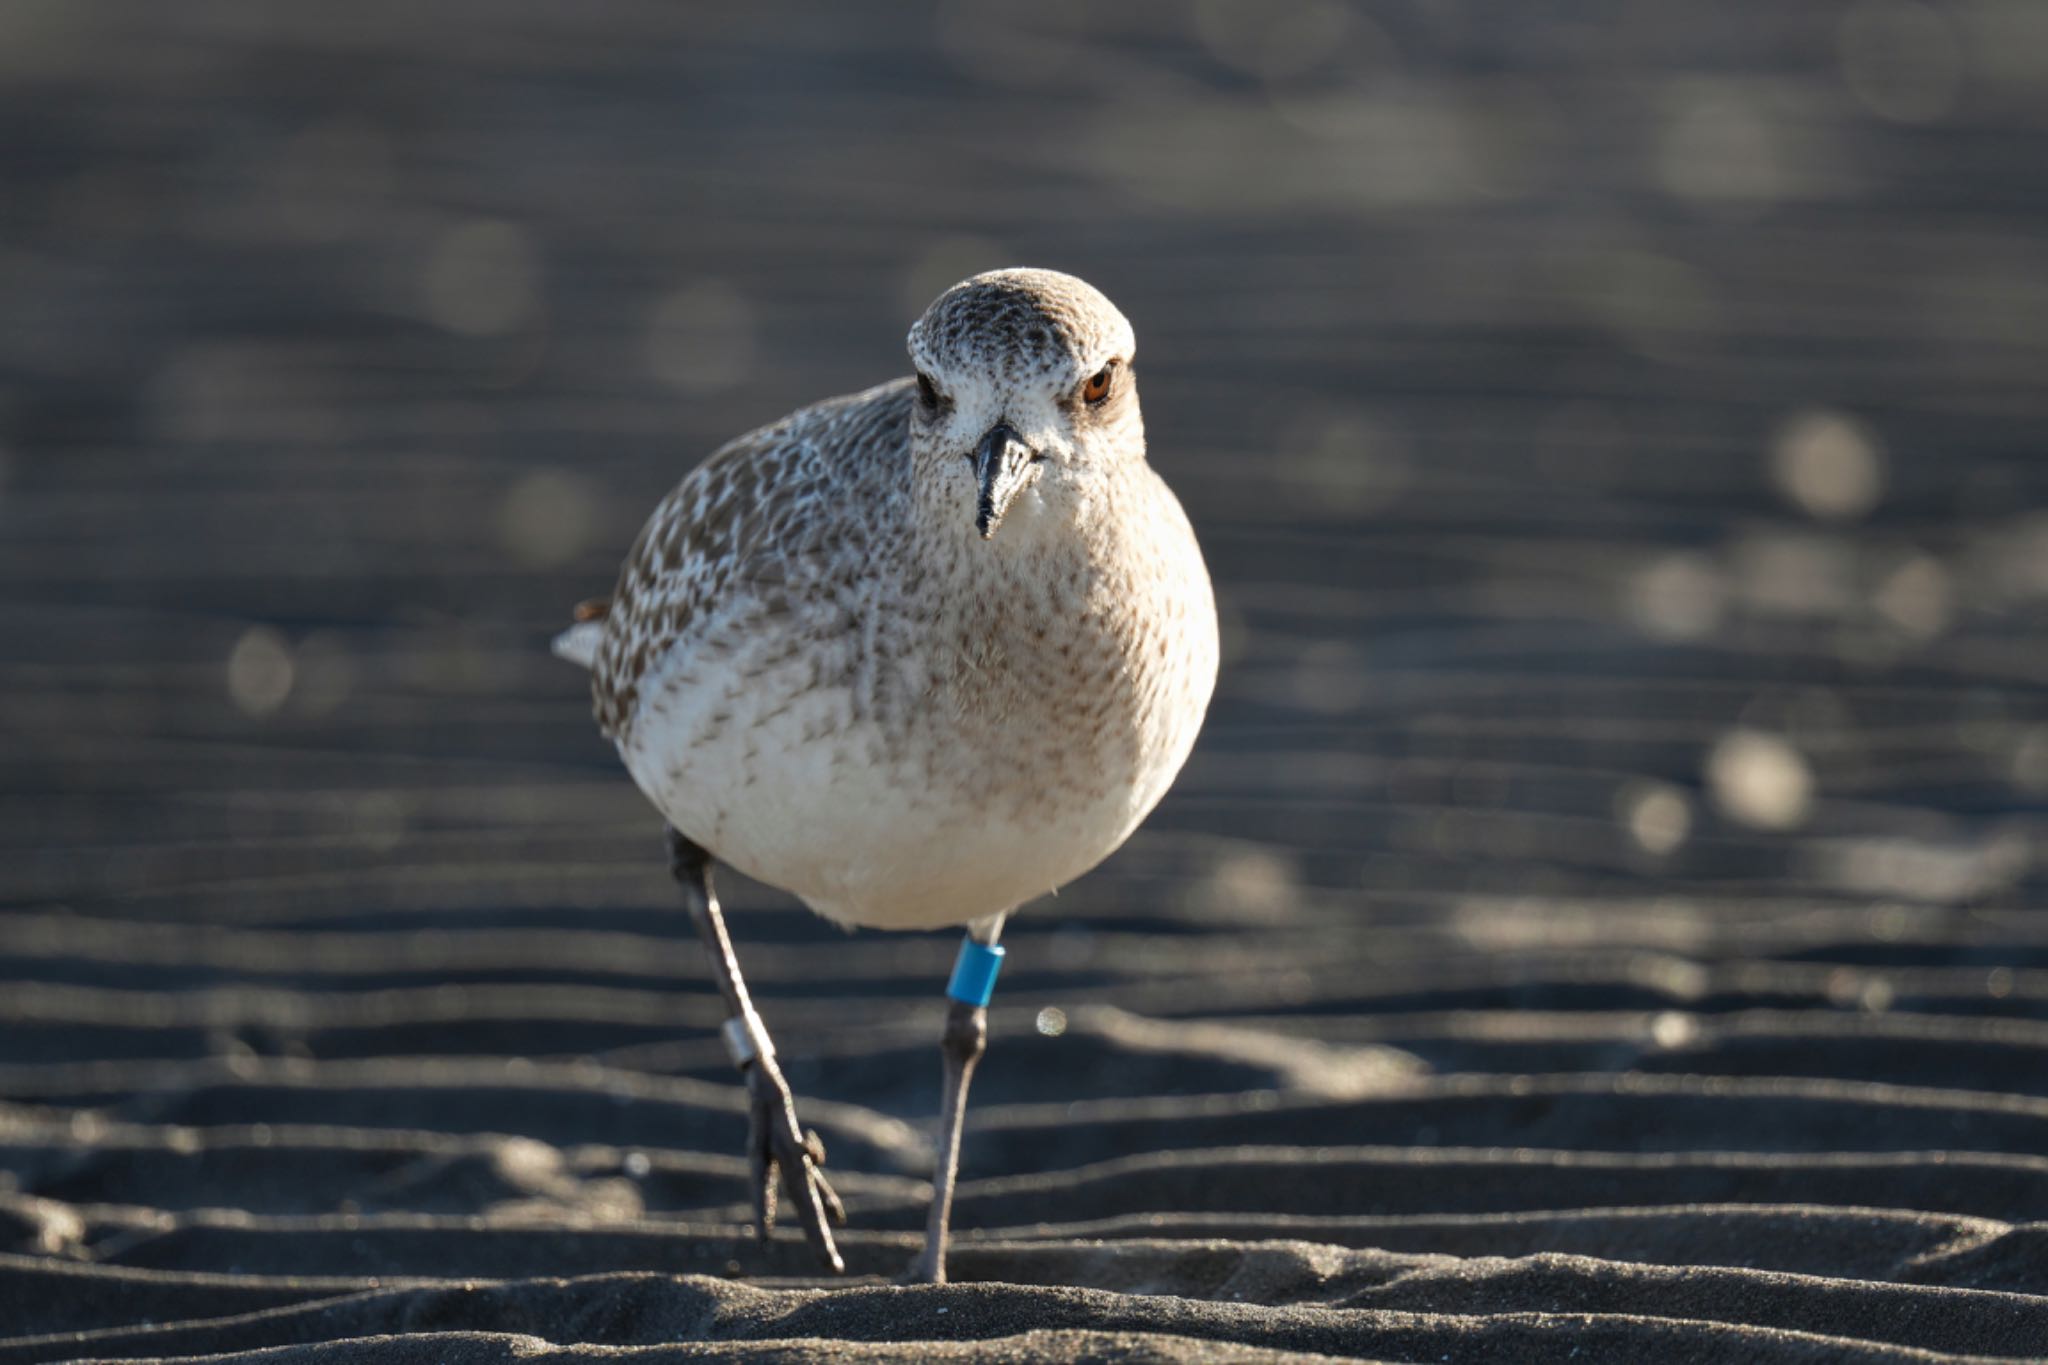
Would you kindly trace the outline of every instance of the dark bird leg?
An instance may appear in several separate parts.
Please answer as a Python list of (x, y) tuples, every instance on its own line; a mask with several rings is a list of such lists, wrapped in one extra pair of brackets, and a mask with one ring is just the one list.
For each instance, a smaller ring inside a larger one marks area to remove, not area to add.
[(946, 1283), (946, 1259), (950, 1218), (969, 1083), (986, 1044), (986, 1011), (1004, 950), (992, 942), (1002, 927), (1000, 918), (991, 925), (976, 927), (964, 941), (947, 993), (951, 1000), (942, 1045), (944, 1079), (941, 1106), (941, 1124), (925, 1248), (908, 1275), (911, 1282)]
[(670, 827), (667, 832), (671, 869), (711, 957), (729, 1016), (722, 1030), (729, 1051), (744, 1076), (750, 1099), (749, 1159), (757, 1229), (764, 1243), (772, 1231), (777, 1209), (776, 1181), (779, 1171), (809, 1243), (835, 1274), (845, 1270), (827, 1221), (845, 1224), (845, 1208), (820, 1171), (826, 1155), (817, 1133), (800, 1129), (790, 1089), (775, 1062), (775, 1054), (764, 1024), (751, 1002), (712, 886), (710, 854)]

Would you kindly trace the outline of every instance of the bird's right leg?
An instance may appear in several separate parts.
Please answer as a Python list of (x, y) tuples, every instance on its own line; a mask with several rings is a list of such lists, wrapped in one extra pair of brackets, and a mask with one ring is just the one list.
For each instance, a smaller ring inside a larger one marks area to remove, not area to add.
[(958, 1174), (959, 1153), (969, 1083), (986, 1046), (986, 1009), (1005, 950), (992, 942), (1001, 931), (1002, 915), (971, 928), (947, 990), (950, 1002), (942, 1048), (944, 1067), (940, 1133), (925, 1247), (908, 1274), (910, 1283), (945, 1284), (951, 1207)]
[(750, 1100), (749, 1158), (757, 1227), (764, 1242), (771, 1233), (776, 1213), (778, 1172), (796, 1207), (797, 1216), (812, 1247), (835, 1274), (845, 1271), (828, 1222), (846, 1223), (844, 1207), (820, 1171), (826, 1155), (817, 1134), (799, 1127), (791, 1092), (779, 1070), (765, 1025), (751, 1003), (712, 885), (710, 855), (672, 827), (667, 830), (671, 869), (711, 957), (728, 1013), (722, 1032), (729, 1051), (745, 1078)]

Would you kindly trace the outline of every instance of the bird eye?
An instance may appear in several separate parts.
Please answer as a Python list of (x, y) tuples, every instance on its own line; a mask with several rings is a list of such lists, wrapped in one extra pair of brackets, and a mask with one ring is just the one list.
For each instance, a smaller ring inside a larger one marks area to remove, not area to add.
[(1098, 404), (1105, 400), (1110, 393), (1114, 376), (1115, 364), (1111, 361), (1084, 383), (1080, 396), (1089, 404)]
[(936, 386), (929, 376), (920, 371), (915, 375), (920, 401), (927, 410), (936, 410), (941, 402), (941, 396)]

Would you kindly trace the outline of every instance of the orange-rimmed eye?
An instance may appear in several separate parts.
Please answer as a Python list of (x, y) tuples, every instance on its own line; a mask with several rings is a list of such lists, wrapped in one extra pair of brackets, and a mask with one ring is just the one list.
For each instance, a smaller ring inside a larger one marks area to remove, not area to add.
[(1086, 381), (1081, 391), (1082, 399), (1091, 404), (1099, 403), (1106, 399), (1112, 388), (1115, 367), (1113, 363), (1105, 366)]

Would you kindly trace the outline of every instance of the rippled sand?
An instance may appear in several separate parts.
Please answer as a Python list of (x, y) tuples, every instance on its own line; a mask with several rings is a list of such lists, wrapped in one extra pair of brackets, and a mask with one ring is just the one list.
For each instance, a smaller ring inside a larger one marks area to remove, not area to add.
[[(2048, 385), (2043, 180), (2048, 44), (2031, 4), (1661, 7), (1420, 6), (1363, 20), (1304, 5), (1247, 28), (1231, 7), (732, 13), (649, 6), (94, 4), (0, 8), (0, 916), (0, 1362), (285, 1353), (292, 1361), (667, 1358), (1890, 1360), (2048, 1355), (2048, 830)], [(760, 1247), (745, 1230), (740, 1101), (714, 1033), (718, 998), (664, 875), (658, 827), (588, 723), (582, 677), (545, 653), (571, 602), (600, 591), (648, 506), (720, 439), (801, 402), (899, 373), (902, 329), (939, 285), (1018, 260), (1079, 270), (1137, 320), (1152, 448), (1200, 527), (1225, 608), (1227, 663), (1211, 726), (1181, 785), (1124, 854), (1016, 921), (965, 1147), (952, 1287), (895, 1289), (921, 1226), (950, 936), (842, 936), (760, 887), (727, 888), (742, 959), (851, 1214), (848, 1282), (827, 1285), (793, 1236)]]

